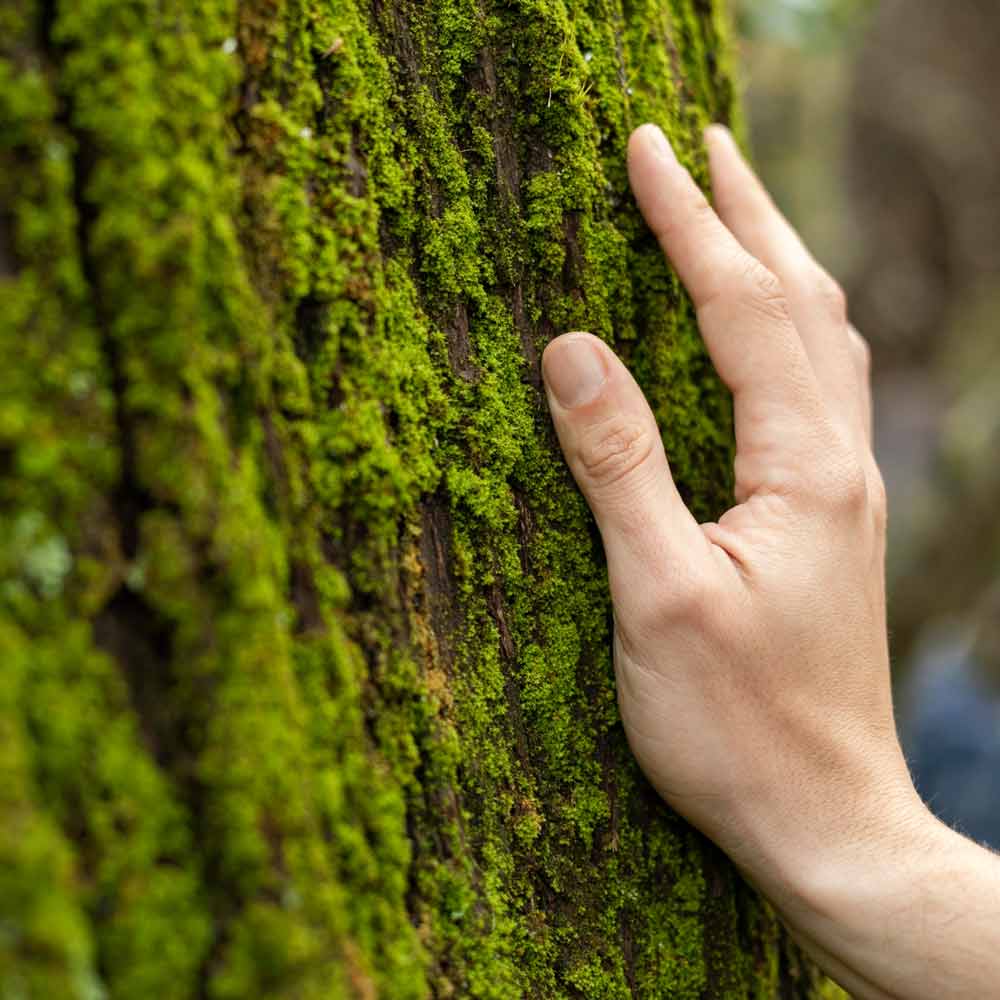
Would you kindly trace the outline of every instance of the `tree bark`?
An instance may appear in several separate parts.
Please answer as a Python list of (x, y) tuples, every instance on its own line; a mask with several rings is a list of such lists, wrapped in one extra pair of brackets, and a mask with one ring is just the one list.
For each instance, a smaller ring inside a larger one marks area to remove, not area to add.
[(731, 410), (701, 347), (691, 307), (637, 215), (627, 189), (623, 151), (629, 129), (649, 118), (662, 123), (700, 179), (705, 173), (700, 127), (734, 114), (726, 19), (710, 0), (211, 0), (4, 0), (0, 5), (0, 562), (0, 996), (6, 998), (633, 998), (814, 997), (823, 988), (770, 913), (716, 851), (661, 804), (634, 767), (617, 719), (610, 652), (610, 613), (599, 539), (558, 454), (539, 383), (538, 354), (556, 332), (585, 327), (615, 344), (650, 393), (683, 494), (700, 516), (717, 515), (730, 498)]

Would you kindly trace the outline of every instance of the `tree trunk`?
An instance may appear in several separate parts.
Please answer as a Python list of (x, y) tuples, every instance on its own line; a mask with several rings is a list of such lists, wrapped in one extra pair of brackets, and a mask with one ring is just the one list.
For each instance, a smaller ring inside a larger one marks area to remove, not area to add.
[(584, 327), (613, 342), (650, 392), (682, 490), (700, 516), (718, 514), (730, 497), (731, 411), (701, 347), (691, 308), (633, 208), (622, 157), (628, 130), (648, 118), (663, 123), (699, 177), (705, 174), (700, 127), (734, 114), (725, 18), (709, 0), (211, 0), (1, 0), (0, 75), (0, 563), (0, 997), (7, 998), (592, 998), (813, 997), (821, 987), (769, 913), (717, 852), (660, 804), (632, 763), (615, 711), (609, 606), (599, 538), (559, 456), (539, 385), (538, 354), (555, 332)]

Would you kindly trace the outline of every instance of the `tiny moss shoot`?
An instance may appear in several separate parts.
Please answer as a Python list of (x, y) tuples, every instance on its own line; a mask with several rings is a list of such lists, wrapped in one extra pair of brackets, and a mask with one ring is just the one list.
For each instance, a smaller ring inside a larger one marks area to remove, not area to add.
[(658, 121), (704, 183), (703, 125), (736, 117), (725, 11), (706, 0), (208, 0), (23, 2), (0, 9), (0, 464), (0, 996), (73, 1000), (539, 998), (757, 998), (824, 995), (768, 910), (715, 852), (656, 800), (633, 764), (616, 717), (605, 571), (592, 522), (559, 456), (540, 388), (538, 357), (554, 334), (588, 328), (620, 350), (650, 394), (682, 492), (699, 516), (717, 516), (730, 499), (731, 407), (704, 354), (690, 305), (638, 217), (627, 188), (623, 148), (634, 125)]

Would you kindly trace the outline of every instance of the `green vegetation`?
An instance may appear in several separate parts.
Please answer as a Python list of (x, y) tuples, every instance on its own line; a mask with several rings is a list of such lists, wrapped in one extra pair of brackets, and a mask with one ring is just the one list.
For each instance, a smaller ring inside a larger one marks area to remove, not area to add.
[(797, 51), (823, 52), (843, 43), (845, 36), (857, 35), (861, 27), (876, 7), (876, 0), (736, 0), (740, 32), (752, 38), (784, 42), (795, 46)]
[(657, 801), (633, 766), (616, 718), (606, 584), (592, 523), (558, 456), (539, 385), (537, 359), (547, 339), (565, 328), (590, 328), (632, 363), (658, 411), (680, 487), (701, 516), (720, 511), (730, 494), (730, 407), (704, 355), (690, 309), (628, 198), (622, 148), (635, 123), (660, 121), (702, 180), (701, 126), (734, 113), (725, 17), (705, 0), (398, 0), (370, 5), (293, 0), (25, 3), (0, 8), (0, 580), (0, 998), (153, 998), (716, 997), (812, 996), (815, 977), (726, 862)]

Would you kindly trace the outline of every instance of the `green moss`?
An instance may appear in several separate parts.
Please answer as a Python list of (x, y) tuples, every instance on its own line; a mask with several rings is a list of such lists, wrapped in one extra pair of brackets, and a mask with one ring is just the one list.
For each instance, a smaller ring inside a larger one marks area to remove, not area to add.
[[(537, 356), (554, 333), (587, 327), (615, 345), (635, 368), (661, 419), (676, 476), (698, 514), (717, 513), (730, 495), (730, 406), (704, 355), (691, 310), (627, 196), (623, 143), (639, 120), (660, 121), (703, 181), (702, 124), (733, 113), (726, 23), (717, 4), (654, 0), (397, 1), (378, 5), (282, 0), (207, 3), (88, 0), (0, 14), (0, 241), (11, 270), (0, 278), (0, 458), (15, 474), (0, 481), (2, 591), (0, 715), (5, 779), (0, 789), (0, 995), (82, 997), (765, 997), (789, 980), (776, 921), (727, 871), (716, 893), (702, 842), (657, 802), (633, 765), (615, 711), (607, 587), (594, 526), (559, 457), (538, 384)], [(745, 938), (760, 942), (761, 964), (745, 950)]]

